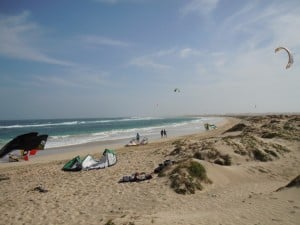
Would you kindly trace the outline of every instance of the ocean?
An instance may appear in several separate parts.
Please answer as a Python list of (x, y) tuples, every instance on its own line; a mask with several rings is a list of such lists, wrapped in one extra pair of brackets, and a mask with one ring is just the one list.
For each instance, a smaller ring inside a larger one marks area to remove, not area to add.
[(37, 132), (40, 134), (48, 134), (49, 136), (45, 148), (48, 149), (83, 144), (92, 142), (111, 141), (118, 141), (120, 144), (122, 141), (126, 144), (133, 138), (139, 133), (141, 137), (146, 137), (150, 140), (160, 138), (160, 133), (161, 129), (166, 129), (168, 136), (172, 136), (196, 133), (199, 132), (204, 131), (204, 123), (219, 123), (223, 118), (215, 117), (175, 117), (171, 118), (141, 117), (124, 117), (120, 118), (92, 118), (70, 119), (60, 119), (24, 120), (4, 120), (0, 121), (0, 149), (8, 142), (15, 137), (22, 134), (30, 132)]

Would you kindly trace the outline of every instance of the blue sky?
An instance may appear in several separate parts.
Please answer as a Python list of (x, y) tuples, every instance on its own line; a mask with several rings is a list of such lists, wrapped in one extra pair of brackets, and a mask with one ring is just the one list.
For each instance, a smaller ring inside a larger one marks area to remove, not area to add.
[[(279, 112), (300, 112), (300, 72), (297, 60), (300, 49), (300, 4), (298, 0), (270, 0), (266, 1), (252, 0), (63, 0), (42, 1), (29, 0), (0, 0), (0, 119), (99, 117), (132, 116), (169, 116), (191, 114), (256, 113)], [(274, 49), (279, 46), (284, 46), (290, 49), (294, 55), (294, 65), (289, 69), (284, 69), (288, 59), (284, 50), (275, 54)], [(174, 88), (179, 88), (181, 93), (173, 92)]]

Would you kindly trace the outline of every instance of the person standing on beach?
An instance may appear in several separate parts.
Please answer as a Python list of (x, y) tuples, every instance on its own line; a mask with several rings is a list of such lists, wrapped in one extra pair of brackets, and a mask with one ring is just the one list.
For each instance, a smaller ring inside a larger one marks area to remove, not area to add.
[(161, 132), (161, 138), (163, 138), (164, 133), (162, 129)]
[(167, 137), (167, 133), (165, 129), (163, 130), (163, 134), (166, 138)]
[(138, 132), (136, 135), (136, 139), (139, 143), (140, 137), (139, 133)]
[(204, 124), (205, 130), (209, 130), (209, 124), (207, 123)]

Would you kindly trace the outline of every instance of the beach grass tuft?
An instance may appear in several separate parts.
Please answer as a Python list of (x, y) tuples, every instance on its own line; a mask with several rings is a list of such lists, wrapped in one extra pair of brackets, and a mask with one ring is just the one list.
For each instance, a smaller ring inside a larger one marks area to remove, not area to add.
[(115, 225), (115, 224), (111, 219), (109, 220), (104, 224), (107, 225)]
[(181, 163), (175, 168), (174, 168), (169, 177), (171, 182), (170, 186), (176, 193), (181, 194), (194, 194), (196, 190), (202, 190), (203, 188), (201, 182), (210, 183), (211, 183), (207, 176), (205, 168), (198, 162), (192, 160), (188, 160)]

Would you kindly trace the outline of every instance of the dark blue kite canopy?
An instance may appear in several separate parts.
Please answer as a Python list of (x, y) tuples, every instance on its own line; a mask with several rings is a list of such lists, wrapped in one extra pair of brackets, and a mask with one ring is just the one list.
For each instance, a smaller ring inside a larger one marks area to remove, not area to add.
[(4, 157), (6, 155), (12, 151), (15, 150), (22, 150), (29, 151), (34, 149), (39, 150), (40, 150), (44, 149), (48, 136), (49, 135), (38, 135), (38, 133), (36, 132), (30, 132), (32, 133), (27, 133), (16, 137), (6, 144), (0, 151), (0, 158)]

